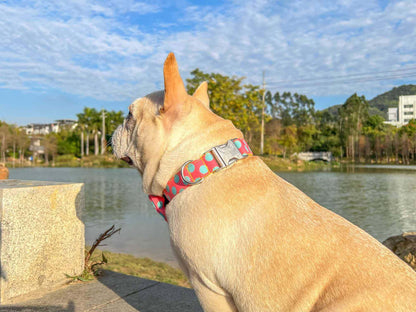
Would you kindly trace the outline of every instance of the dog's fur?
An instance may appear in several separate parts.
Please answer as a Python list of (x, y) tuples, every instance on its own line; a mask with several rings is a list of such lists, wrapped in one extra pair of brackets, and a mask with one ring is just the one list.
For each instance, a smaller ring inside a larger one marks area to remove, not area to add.
[[(172, 246), (180, 264), (193, 286), (204, 310), (213, 312), (244, 311), (349, 311), (416, 312), (416, 273), (377, 241), (366, 233), (341, 217), (322, 207), (299, 190), (276, 175), (257, 157), (253, 156), (239, 161), (232, 166), (208, 177), (201, 183), (186, 189), (175, 197), (167, 206), (167, 216)], [(165, 91), (156, 92), (135, 101), (129, 108), (130, 114), (123, 124), (114, 132), (113, 145), (116, 156), (120, 158), (128, 156), (136, 168), (143, 174), (143, 190), (149, 194), (161, 195), (166, 183), (180, 168), (185, 161), (195, 159), (211, 148), (233, 138), (242, 138), (242, 134), (228, 121), (221, 118), (210, 111), (206, 83), (202, 84), (192, 97), (187, 94), (178, 70), (174, 54), (169, 54), (164, 67)]]

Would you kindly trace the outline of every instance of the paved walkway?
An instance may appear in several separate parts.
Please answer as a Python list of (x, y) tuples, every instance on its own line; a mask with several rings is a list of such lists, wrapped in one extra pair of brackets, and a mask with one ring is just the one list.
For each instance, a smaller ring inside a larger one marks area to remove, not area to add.
[(87, 311), (108, 312), (112, 311), (121, 312), (159, 312), (163, 311), (182, 312), (203, 312), (193, 291), (193, 290), (145, 279), (104, 270), (104, 274), (99, 280), (87, 283), (76, 283), (47, 294), (41, 298), (10, 305), (0, 305), (0, 311), (15, 312), (43, 311), (58, 312), (76, 312)]

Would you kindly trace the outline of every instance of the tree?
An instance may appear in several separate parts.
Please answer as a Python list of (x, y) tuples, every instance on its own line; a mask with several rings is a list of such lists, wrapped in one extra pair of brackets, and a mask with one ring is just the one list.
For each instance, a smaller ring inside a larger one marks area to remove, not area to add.
[(94, 134), (94, 139), (95, 153), (98, 153), (98, 130), (100, 126), (99, 123), (99, 115), (96, 109), (87, 107), (84, 107), (83, 113), (77, 114), (78, 120), (78, 124), (81, 131), (81, 157), (84, 153), (83, 146), (84, 136), (84, 132), (86, 132), (86, 137), (85, 144), (86, 142), (85, 153), (88, 157), (89, 153), (89, 143), (90, 134)]
[(356, 156), (356, 152), (358, 149), (358, 159), (360, 159), (360, 150), (361, 149), (357, 148), (358, 140), (361, 134), (363, 125), (368, 118), (368, 103), (364, 96), (359, 96), (355, 93), (347, 99), (345, 103), (341, 106), (340, 110), (341, 128), (341, 133), (342, 139), (345, 145), (347, 153), (347, 157), (350, 156), (353, 160)]
[(315, 137), (318, 132), (314, 124), (308, 124), (307, 125), (303, 125), (298, 127), (297, 130), (298, 144), (301, 151), (309, 151), (312, 147), (314, 143)]
[(8, 145), (8, 140), (10, 135), (9, 126), (4, 122), (0, 122), (0, 144), (1, 148), (0, 149), (2, 162), (5, 163), (6, 161), (6, 152)]
[(260, 90), (259, 86), (247, 85), (242, 84), (244, 77), (232, 77), (226, 76), (216, 73), (207, 74), (198, 69), (191, 72), (192, 78), (187, 79), (187, 89), (188, 93), (193, 94), (198, 86), (204, 81), (208, 81), (208, 92), (210, 100), (210, 109), (215, 113), (226, 119), (231, 120), (235, 126), (244, 132), (249, 143), (253, 140), (253, 136), (259, 131), (262, 104)]
[(282, 148), (280, 145), (280, 141), (282, 130), (283, 130), (281, 120), (276, 118), (272, 118), (267, 124), (266, 122), (265, 131), (265, 150), (267, 154), (276, 155), (283, 152)]
[(79, 134), (75, 132), (70, 130), (65, 129), (61, 131), (56, 135), (57, 141), (57, 154), (62, 155), (66, 155), (71, 154), (76, 156), (80, 156), (80, 145)]
[(30, 140), (29, 138), (23, 130), (19, 129), (18, 131), (17, 138), (17, 144), (19, 156), (19, 161), (20, 165), (23, 165), (24, 156), (25, 152), (29, 148), (30, 144)]
[(314, 118), (315, 112), (314, 105), (314, 101), (306, 96), (296, 93), (292, 95), (290, 92), (284, 92), (281, 94), (277, 91), (272, 97), (270, 93), (266, 93), (265, 99), (268, 107), (267, 113), (274, 118), (280, 118), (284, 126), (288, 126), (294, 124), (298, 127), (303, 126), (314, 123)]
[(49, 154), (50, 156), (51, 154), (53, 163), (54, 163), (57, 152), (57, 139), (56, 134), (52, 133), (51, 134), (45, 135), (43, 138), (42, 143), (44, 147), (44, 152), (45, 162), (48, 166), (49, 162)]
[(283, 132), (281, 137), (280, 142), (279, 142), (283, 149), (283, 158), (286, 158), (287, 153), (292, 154), (290, 153), (294, 152), (297, 146), (298, 139), (297, 136), (297, 130), (295, 125), (284, 127)]

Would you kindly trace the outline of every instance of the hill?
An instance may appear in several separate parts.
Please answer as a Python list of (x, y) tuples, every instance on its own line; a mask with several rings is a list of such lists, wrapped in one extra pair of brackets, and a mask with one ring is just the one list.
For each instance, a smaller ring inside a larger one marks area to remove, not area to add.
[[(387, 112), (389, 107), (398, 107), (399, 96), (406, 95), (416, 95), (416, 85), (404, 85), (397, 87), (395, 87), (391, 90), (377, 96), (370, 100), (369, 101), (369, 115), (379, 115), (386, 119), (387, 117)], [(339, 107), (343, 104), (337, 104), (339, 105), (334, 105), (324, 110), (329, 112), (333, 117), (337, 117)]]
[(416, 85), (412, 85), (404, 85), (397, 87), (395, 87), (391, 90), (375, 97), (369, 101), (370, 108), (374, 107), (384, 113), (383, 117), (387, 117), (387, 112), (389, 107), (397, 107), (399, 99), (399, 96), (406, 95), (416, 95)]
[[(339, 104), (328, 107), (322, 111), (328, 111), (331, 116), (335, 119), (337, 119), (339, 114), (338, 111), (342, 104)], [(385, 118), (387, 117), (387, 113), (385, 113), (379, 110), (377, 107), (371, 106), (371, 104), (370, 103), (369, 111), (369, 115), (371, 116), (375, 115), (379, 115)]]

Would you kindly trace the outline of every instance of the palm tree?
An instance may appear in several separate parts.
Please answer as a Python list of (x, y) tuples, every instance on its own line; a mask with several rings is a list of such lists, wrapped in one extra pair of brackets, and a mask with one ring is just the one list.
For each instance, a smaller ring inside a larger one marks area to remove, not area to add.
[(95, 108), (84, 107), (83, 113), (77, 114), (78, 119), (78, 123), (81, 130), (81, 157), (83, 154), (83, 132), (86, 131), (86, 137), (85, 141), (86, 145), (85, 151), (85, 155), (89, 156), (89, 138), (91, 133), (97, 136), (95, 147), (96, 153), (98, 146), (98, 132), (97, 134), (98, 129), (97, 122), (99, 115)]
[(100, 113), (94, 109), (92, 109), (91, 116), (91, 131), (94, 136), (94, 155), (98, 155), (99, 153), (99, 148), (98, 135), (101, 123)]
[(81, 159), (84, 155), (84, 134), (86, 127), (87, 121), (84, 113), (79, 113), (78, 115), (77, 113), (78, 121), (78, 127), (80, 130), (81, 149)]

